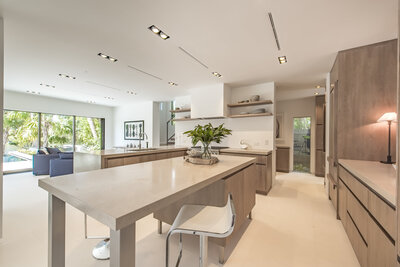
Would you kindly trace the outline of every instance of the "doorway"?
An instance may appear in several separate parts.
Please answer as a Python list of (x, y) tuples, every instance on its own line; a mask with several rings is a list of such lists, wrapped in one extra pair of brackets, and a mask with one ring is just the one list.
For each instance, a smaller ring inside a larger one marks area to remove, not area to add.
[(311, 117), (299, 117), (293, 119), (293, 171), (310, 173), (310, 169), (311, 139)]

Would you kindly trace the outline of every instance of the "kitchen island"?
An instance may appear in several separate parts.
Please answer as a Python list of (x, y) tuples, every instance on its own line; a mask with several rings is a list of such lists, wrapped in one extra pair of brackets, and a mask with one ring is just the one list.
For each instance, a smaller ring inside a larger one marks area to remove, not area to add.
[(133, 164), (141, 163), (158, 160), (177, 157), (183, 157), (186, 153), (188, 147), (166, 146), (160, 146), (162, 147), (148, 148), (119, 148), (87, 152), (74, 152), (74, 173), (86, 171), (109, 168)]
[[(49, 249), (48, 253), (49, 267), (65, 267), (65, 202), (109, 227), (110, 231), (110, 267), (135, 267), (135, 225), (136, 221), (150, 214), (158, 211), (180, 200), (200, 192), (214, 192), (211, 199), (209, 195), (203, 195), (203, 201), (215, 203), (225, 204), (228, 192), (232, 192), (238, 218), (255, 205), (255, 158), (224, 156), (220, 155), (218, 164), (212, 165), (194, 165), (186, 162), (181, 158), (174, 158), (73, 174), (51, 178), (46, 178), (39, 180), (39, 186), (49, 192)], [(226, 188), (221, 192), (219, 188)]]

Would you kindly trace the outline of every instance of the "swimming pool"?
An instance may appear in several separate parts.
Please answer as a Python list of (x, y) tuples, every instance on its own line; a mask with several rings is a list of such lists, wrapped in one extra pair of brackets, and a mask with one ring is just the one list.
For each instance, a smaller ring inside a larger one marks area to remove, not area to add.
[(14, 162), (27, 161), (24, 159), (20, 158), (10, 155), (5, 154), (4, 156), (3, 154), (3, 162)]

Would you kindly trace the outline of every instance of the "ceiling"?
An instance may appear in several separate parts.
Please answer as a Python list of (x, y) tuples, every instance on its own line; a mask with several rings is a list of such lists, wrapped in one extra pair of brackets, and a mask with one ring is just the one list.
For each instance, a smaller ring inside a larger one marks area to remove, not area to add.
[[(236, 86), (275, 81), (279, 90), (313, 90), (317, 84), (324, 86), (324, 80), (332, 65), (337, 51), (386, 40), (397, 38), (397, 0), (297, 0), (203, 0), (199, 1), (187, 0), (122, 0), (118, 1), (100, 0), (71, 0), (67, 1), (49, 0), (0, 0), (0, 14), (4, 17), (5, 31), (5, 89), (23, 92), (28, 90), (38, 92), (42, 95), (85, 102), (93, 101), (97, 104), (116, 106), (144, 100), (162, 101), (186, 94), (189, 89), (220, 82)], [(272, 12), (282, 50), (278, 51), (268, 17), (267, 12)], [(147, 28), (154, 24), (171, 37), (164, 41)], [(99, 52), (118, 58), (118, 62), (112, 62), (97, 56)], [(197, 62), (178, 48), (183, 48), (205, 64), (207, 68)], [(288, 63), (280, 65), (277, 58), (283, 55), (287, 56)], [(129, 67), (129, 65), (161, 78), (160, 80)], [(75, 80), (60, 77), (59, 73), (74, 76)], [(219, 78), (212, 75), (214, 71), (221, 73), (223, 77)], [(169, 86), (169, 81), (175, 82), (179, 86)], [(56, 86), (52, 87), (40, 86), (41, 83)], [(135, 91), (137, 95), (128, 94), (127, 91)]]

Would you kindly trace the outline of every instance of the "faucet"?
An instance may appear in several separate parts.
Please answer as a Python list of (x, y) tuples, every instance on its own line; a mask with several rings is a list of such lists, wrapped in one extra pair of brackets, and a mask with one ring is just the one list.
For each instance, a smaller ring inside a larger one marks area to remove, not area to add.
[[(148, 140), (148, 135), (144, 132), (142, 133), (140, 133), (139, 136), (139, 149), (140, 149), (142, 148), (141, 143), (141, 138), (143, 137), (147, 138), (145, 139)], [(146, 148), (148, 148), (148, 141), (146, 141)]]

